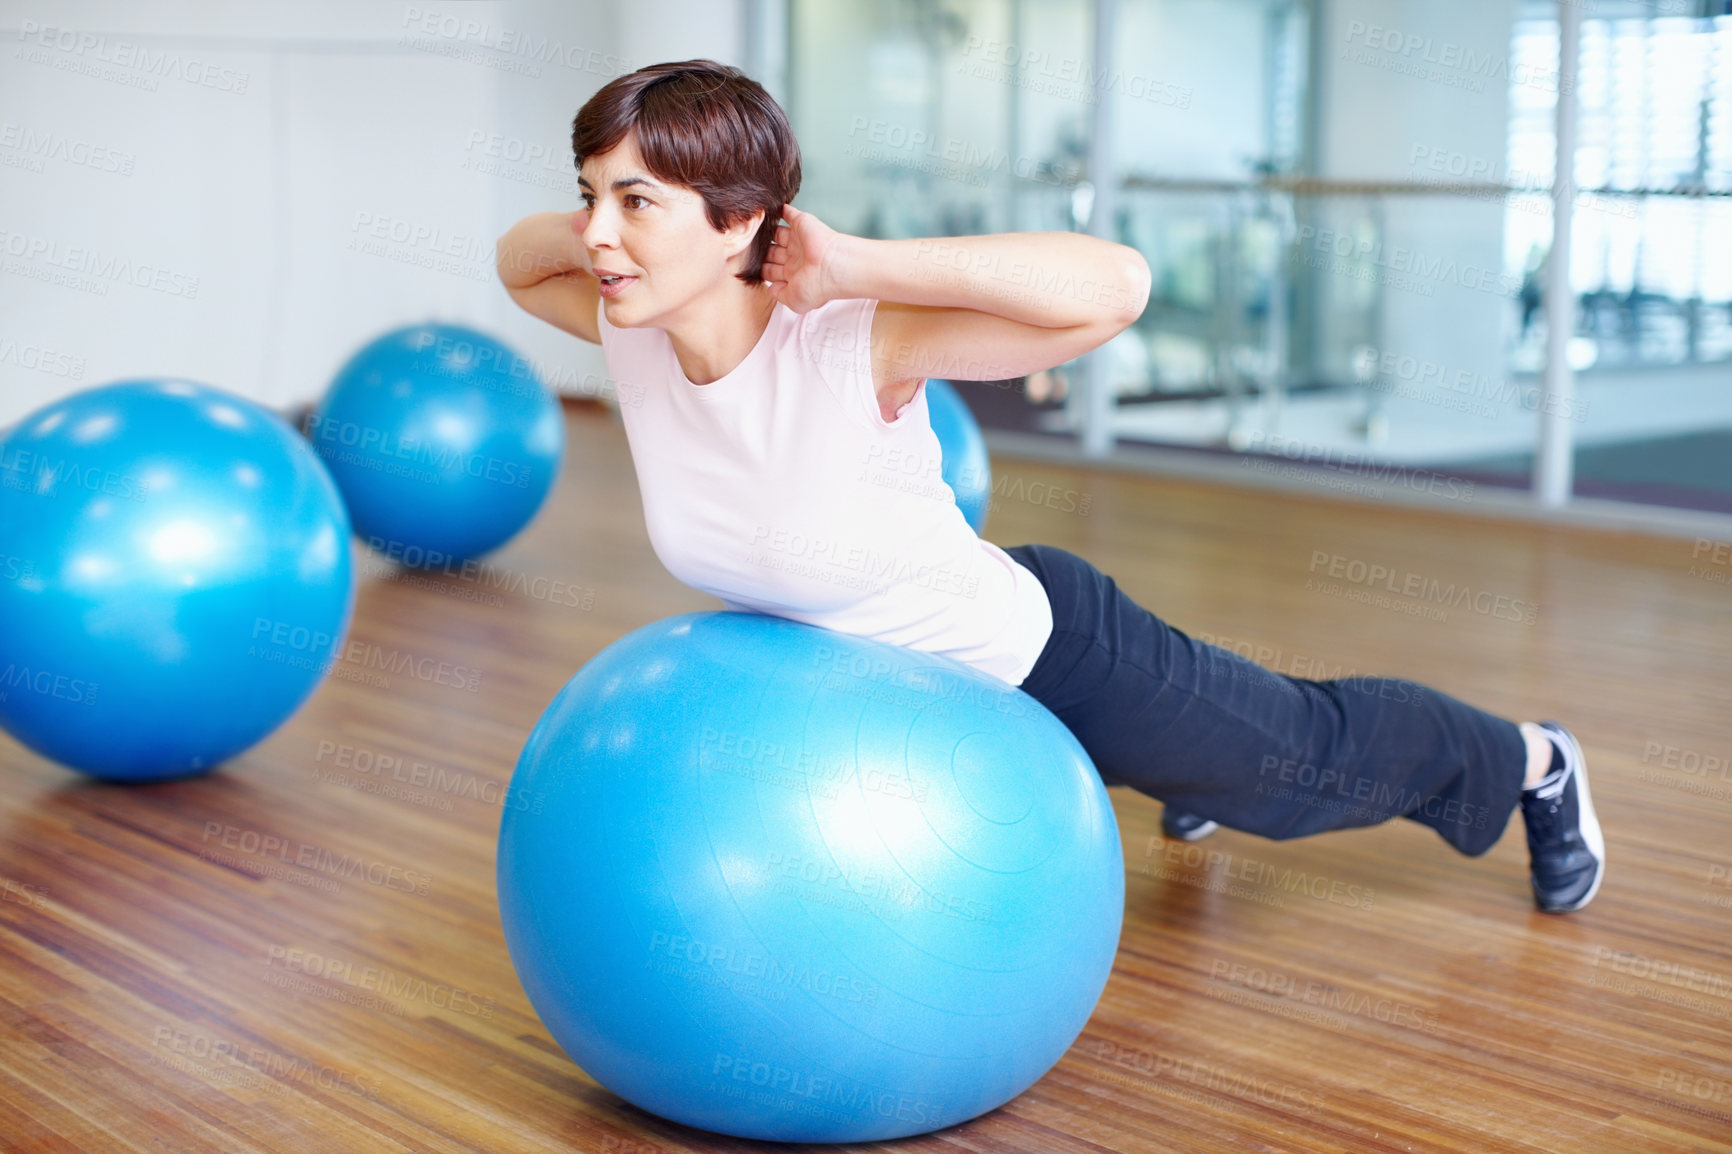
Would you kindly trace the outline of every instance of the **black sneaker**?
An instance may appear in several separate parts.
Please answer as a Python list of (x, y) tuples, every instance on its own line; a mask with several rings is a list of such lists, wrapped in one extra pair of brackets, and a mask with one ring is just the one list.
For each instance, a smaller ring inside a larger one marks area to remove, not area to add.
[(1521, 793), (1521, 804), (1531, 856), (1531, 880), (1537, 906), (1544, 912), (1568, 912), (1580, 909), (1595, 896), (1603, 877), (1606, 857), (1602, 833), (1590, 797), (1583, 751), (1569, 731), (1556, 722), (1539, 723), (1555, 746), (1552, 768), (1539, 784)]
[(1162, 830), (1167, 838), (1190, 842), (1200, 840), (1210, 835), (1219, 828), (1217, 822), (1165, 806), (1162, 812)]

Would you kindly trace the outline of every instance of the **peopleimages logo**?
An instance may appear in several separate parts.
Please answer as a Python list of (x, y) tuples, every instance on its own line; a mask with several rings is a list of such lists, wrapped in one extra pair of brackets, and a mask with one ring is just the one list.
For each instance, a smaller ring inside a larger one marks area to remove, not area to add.
[(1490, 51), (1481, 52), (1469, 46), (1400, 29), (1354, 20), (1348, 22), (1341, 58), (1475, 92), (1484, 91), (1488, 80), (1495, 81), (1507, 76), (1512, 84), (1557, 93), (1560, 76), (1555, 68), (1539, 68), (1520, 62), (1512, 64), (1508, 56)]
[(739, 1089), (757, 1088), (761, 1093), (750, 1098), (778, 1108), (841, 1121), (849, 1121), (864, 1113), (932, 1127), (939, 1125), (943, 1115), (941, 1103), (925, 1102), (894, 1091), (881, 1090), (845, 1079), (802, 1071), (741, 1055), (716, 1052), (712, 1067), (712, 1078), (740, 1084)]
[(649, 943), (649, 953), (722, 972), (761, 980), (772, 988), (793, 989), (846, 1002), (871, 1006), (879, 1004), (881, 991), (878, 985), (861, 978), (828, 970), (815, 970), (802, 961), (785, 965), (778, 959), (751, 951), (742, 951), (729, 944), (710, 943), (683, 935), (653, 931)]
[(1303, 1114), (1311, 1114), (1319, 1105), (1295, 1088), (1202, 1061), (1125, 1046), (1105, 1039), (1092, 1039), (1085, 1049), (1092, 1049), (1096, 1055), (1116, 1065), (1156, 1079), (1174, 1079), (1217, 1092)]
[[(70, 279), (66, 285), (106, 296), (108, 283), (121, 283), (186, 299), (197, 299), (200, 283), (199, 277), (177, 270), (142, 262), (82, 245), (64, 245), (57, 239), (0, 228), (0, 253), (27, 263), (9, 262), (5, 271), (45, 281), (59, 275)], [(49, 269), (62, 270), (57, 275)]]
[(959, 569), (912, 562), (906, 557), (882, 554), (865, 544), (761, 524), (754, 531), (745, 560), (749, 564), (835, 584), (881, 592), (894, 585), (907, 585), (968, 598), (975, 597), (979, 590), (979, 576)]
[(1092, 61), (1079, 56), (1057, 56), (1049, 49), (969, 35), (960, 54), (974, 61), (957, 65), (957, 72), (982, 79), (991, 78), (1060, 98), (1077, 100), (1091, 104), (1098, 103), (1102, 95), (1118, 96), (1179, 109), (1189, 109), (1194, 93), (1193, 88), (1140, 73), (1127, 73), (1121, 69), (1098, 69)]
[[(265, 966), (285, 971), (266, 975), (273, 985), (298, 991), (317, 992), (322, 996), (403, 1016), (403, 1003), (417, 1002), (490, 1021), (495, 1014), (495, 997), (390, 969), (322, 955), (313, 951), (273, 944), (267, 948)], [(306, 987), (298, 978), (303, 977), (327, 984), (323, 987)]]
[(0, 702), (8, 701), (13, 692), (28, 692), (65, 701), (72, 704), (95, 705), (98, 686), (94, 683), (49, 669), (18, 664), (13, 662), (0, 669)]
[(327, 848), (272, 834), (213, 821), (205, 821), (202, 840), (211, 855), (217, 850), (210, 844), (248, 856), (291, 865), (336, 879), (364, 882), (372, 886), (423, 896), (430, 894), (432, 879), (430, 875), (375, 859), (333, 851)]
[(51, 456), (17, 447), (8, 451), (0, 446), (0, 486), (42, 497), (54, 497), (65, 491), (81, 491), (140, 502), (147, 499), (148, 484), (141, 479), (109, 469), (90, 466), (62, 456)]
[[(548, 64), (610, 78), (633, 72), (634, 66), (625, 59), (578, 44), (571, 44), (527, 30), (501, 26), (436, 10), (410, 6), (405, 9), (400, 41), (408, 46), (540, 77), (539, 64)], [(483, 50), (481, 54), (466, 55), (460, 50), (466, 47)]]
[[(245, 95), (250, 81), (249, 73), (216, 65), (167, 49), (156, 49), (94, 33), (41, 24), (31, 19), (20, 20), (17, 39), (32, 48), (51, 49), (63, 54), (59, 59), (35, 53), (31, 61), (107, 79), (122, 79), (133, 86), (156, 92), (159, 79), (177, 79), (194, 86)], [(132, 75), (116, 74), (115, 69), (134, 70)], [(114, 66), (104, 70), (100, 65)]]
[(43, 171), (42, 161), (55, 160), (76, 166), (127, 176), (133, 174), (137, 155), (77, 138), (71, 138), (51, 130), (40, 130), (8, 121), (0, 125), (0, 149), (16, 152), (33, 163), (33, 171)]
[(1267, 470), (1293, 470), (1281, 464), (1282, 460), (1318, 467), (1327, 480), (1334, 480), (1333, 473), (1360, 480), (1345, 486), (1373, 497), (1382, 495), (1376, 487), (1386, 485), (1455, 500), (1471, 501), (1475, 491), (1475, 482), (1421, 467), (1403, 465), (1255, 429), (1241, 458), (1242, 466)]
[[(314, 446), (319, 455), (397, 475), (390, 467), (407, 461), (403, 474), (414, 480), (440, 483), (448, 477), (458, 480), (458, 474), (494, 482), (507, 487), (528, 488), (535, 471), (532, 465), (476, 452), (466, 453), (446, 446), (400, 436), (392, 431), (314, 415), (307, 419), (307, 435), (319, 443)], [(355, 449), (353, 453), (343, 454), (336, 446)], [(411, 466), (428, 466), (417, 470)]]
[[(1375, 272), (1386, 276), (1391, 287), (1410, 289), (1430, 297), (1433, 284), (1445, 283), (1512, 299), (1519, 294), (1523, 278), (1486, 265), (1459, 262), (1449, 253), (1428, 254), (1418, 249), (1395, 245), (1386, 250), (1382, 237), (1314, 227), (1308, 224), (1299, 226), (1295, 242), (1302, 260), (1308, 259), (1303, 251), (1308, 247), (1323, 263), (1313, 267), (1327, 267), (1344, 275), (1360, 275)], [(1338, 265), (1328, 264), (1330, 258), (1342, 262)]]
[(1323, 550), (1312, 550), (1309, 572), (1345, 581), (1350, 585), (1381, 589), (1393, 594), (1440, 606), (1464, 606), (1481, 615), (1533, 625), (1537, 615), (1537, 604), (1483, 589), (1475, 590), (1470, 584), (1450, 582), (1446, 585), (1437, 579), (1382, 564), (1336, 555)]
[[(1210, 997), (1288, 1017), (1322, 1024), (1345, 1025), (1339, 1014), (1346, 1014), (1436, 1035), (1442, 1027), (1434, 1010), (1388, 997), (1376, 997), (1360, 992), (1339, 988), (1328, 982), (1301, 979), (1288, 973), (1216, 958), (1211, 965), (1209, 983), (1205, 991)], [(1264, 996), (1252, 999), (1238, 990)]]
[[(402, 757), (351, 745), (324, 740), (319, 742), (314, 759), (315, 763), (324, 763), (328, 756), (335, 767), (356, 774), (358, 779), (370, 779), (375, 782), (389, 781), (447, 796), (541, 814), (545, 799), (544, 793), (511, 788), (509, 784), (468, 772), (448, 769), (415, 759), (406, 762)], [(350, 784), (346, 778), (336, 784)], [(375, 788), (363, 792), (379, 792)]]
[(1417, 815), (1482, 830), (1486, 828), (1489, 810), (1483, 806), (1434, 794), (1426, 794), (1357, 775), (1351, 781), (1343, 771), (1265, 754), (1258, 773), (1261, 779), (1273, 774), (1274, 780), (1257, 786), (1256, 794), (1313, 805), (1375, 822), (1397, 815), (1410, 816)]
[(288, 1093), (292, 1084), (373, 1098), (378, 1090), (367, 1077), (222, 1037), (179, 1030), (169, 1026), (157, 1026), (154, 1032), (152, 1047), (169, 1053), (153, 1053), (149, 1063), (197, 1076), (208, 1083), (218, 1083), (275, 1093)]
[(1551, 394), (1540, 383), (1493, 379), (1469, 369), (1452, 367), (1436, 361), (1364, 345), (1355, 350), (1354, 367), (1362, 377), (1369, 377), (1369, 389), (1488, 418), (1501, 418), (1510, 406), (1550, 415), (1555, 413), (1579, 423), (1586, 421), (1589, 403), (1579, 397)]
[(0, 338), (0, 364), (12, 364), (49, 375), (63, 377), (75, 381), (82, 379), (86, 362), (85, 358), (47, 348), (35, 343), (22, 343), (15, 339)]
[(1691, 555), (1692, 563), (1687, 575), (1715, 584), (1727, 585), (1732, 577), (1732, 543), (1697, 537)]

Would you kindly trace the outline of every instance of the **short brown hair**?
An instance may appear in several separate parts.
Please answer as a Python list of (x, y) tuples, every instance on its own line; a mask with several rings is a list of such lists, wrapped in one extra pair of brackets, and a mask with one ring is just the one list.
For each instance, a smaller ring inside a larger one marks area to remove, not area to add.
[(650, 174), (701, 194), (710, 224), (719, 231), (763, 208), (765, 215), (739, 279), (754, 286), (762, 283), (761, 270), (784, 205), (793, 201), (802, 179), (798, 144), (785, 113), (763, 87), (740, 70), (707, 58), (648, 66), (608, 82), (585, 103), (574, 118), (572, 136), (574, 163), (580, 170), (585, 157), (610, 151), (631, 131)]

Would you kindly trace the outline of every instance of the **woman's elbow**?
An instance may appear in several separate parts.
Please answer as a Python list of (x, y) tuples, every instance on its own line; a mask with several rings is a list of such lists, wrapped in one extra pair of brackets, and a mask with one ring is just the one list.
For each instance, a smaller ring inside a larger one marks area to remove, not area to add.
[(1119, 244), (1120, 262), (1114, 302), (1110, 302), (1117, 325), (1114, 336), (1140, 317), (1146, 307), (1152, 288), (1152, 274), (1146, 259), (1138, 250)]

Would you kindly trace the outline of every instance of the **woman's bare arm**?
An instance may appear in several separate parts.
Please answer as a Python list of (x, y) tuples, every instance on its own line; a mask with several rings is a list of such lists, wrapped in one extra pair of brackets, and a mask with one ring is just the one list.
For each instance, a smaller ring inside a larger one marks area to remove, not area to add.
[(587, 221), (587, 209), (571, 213), (544, 212), (525, 217), (497, 240), (496, 269), (504, 287), (519, 306), (552, 325), (592, 343), (601, 343), (597, 315), (600, 300), (599, 285), (591, 271), (580, 235)]
[(874, 384), (885, 413), (894, 412), (926, 377), (972, 380), (1006, 379), (1062, 364), (1104, 343), (1133, 322), (1145, 307), (1152, 279), (1145, 259), (1132, 248), (1087, 235), (1060, 232), (1010, 233), (950, 238), (875, 240), (840, 234), (790, 204), (782, 212), (787, 223), (766, 263), (766, 276), (782, 301), (800, 313), (833, 299), (868, 298), (879, 300), (871, 335)]
[(1060, 231), (898, 240), (874, 240), (840, 235), (836, 264), (840, 297), (866, 297), (899, 304), (968, 309), (1038, 328), (1127, 325), (1143, 312), (1151, 280), (1145, 259), (1132, 248), (1087, 235)]

